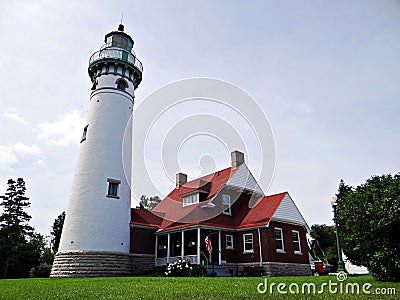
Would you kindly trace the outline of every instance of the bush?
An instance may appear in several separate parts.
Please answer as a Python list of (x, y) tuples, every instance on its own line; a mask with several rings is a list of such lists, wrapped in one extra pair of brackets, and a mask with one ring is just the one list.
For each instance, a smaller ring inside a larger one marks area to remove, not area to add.
[(51, 265), (47, 263), (41, 263), (36, 269), (35, 275), (36, 277), (45, 278), (49, 277), (50, 275), (52, 265)]
[(53, 266), (47, 263), (41, 263), (39, 266), (31, 268), (29, 273), (29, 277), (32, 278), (37, 277), (42, 278), (46, 278), (50, 276), (51, 268)]
[(30, 278), (34, 278), (35, 276), (36, 270), (33, 266), (33, 268), (31, 268), (29, 275)]
[(188, 260), (183, 260), (181, 259), (173, 263), (170, 263), (166, 268), (165, 273), (164, 271), (165, 276), (182, 277), (192, 277), (205, 276), (208, 274), (206, 270), (201, 266), (196, 265), (192, 266)]
[(193, 265), (191, 270), (190, 272), (190, 276), (192, 277), (196, 277), (209, 276), (209, 274), (206, 269), (202, 266), (198, 265)]

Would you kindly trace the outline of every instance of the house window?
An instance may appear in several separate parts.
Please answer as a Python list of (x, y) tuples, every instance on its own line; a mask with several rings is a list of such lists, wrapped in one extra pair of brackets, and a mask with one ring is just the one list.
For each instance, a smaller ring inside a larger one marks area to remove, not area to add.
[(279, 252), (284, 252), (284, 245), (283, 236), (283, 232), (281, 228), (275, 228), (275, 233), (276, 247), (276, 251)]
[(294, 253), (297, 254), (301, 254), (301, 250), (300, 237), (299, 231), (293, 230), (292, 231), (292, 238), (294, 249)]
[(243, 253), (254, 253), (253, 244), (253, 234), (251, 233), (247, 234), (243, 234), (243, 246), (244, 250)]
[(125, 80), (121, 79), (118, 79), (116, 82), (117, 85), (117, 89), (124, 91), (125, 91), (128, 86), (128, 85)]
[(107, 179), (108, 185), (107, 194), (106, 196), (110, 198), (115, 198), (119, 199), (118, 191), (119, 189), (120, 181), (115, 179)]
[(199, 194), (197, 193), (195, 194), (189, 195), (183, 198), (183, 206), (186, 206), (198, 203), (199, 201)]
[(81, 143), (86, 140), (87, 133), (88, 127), (90, 125), (86, 125), (84, 128), (82, 138), (80, 143)]
[(234, 249), (233, 239), (233, 235), (228, 235), (227, 233), (226, 238), (226, 249)]
[(231, 205), (230, 196), (228, 195), (222, 195), (222, 204), (223, 214), (227, 215), (231, 215)]

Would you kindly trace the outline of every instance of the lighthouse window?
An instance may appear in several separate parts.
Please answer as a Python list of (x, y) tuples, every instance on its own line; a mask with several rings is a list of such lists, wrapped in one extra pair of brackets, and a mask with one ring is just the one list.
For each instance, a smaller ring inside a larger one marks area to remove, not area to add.
[(125, 91), (125, 90), (128, 86), (128, 85), (125, 80), (121, 79), (119, 79), (119, 81), (118, 79), (116, 83), (117, 85), (117, 89), (124, 91)]
[(119, 180), (111, 179), (107, 179), (108, 185), (107, 193), (107, 197), (114, 198), (119, 198), (118, 194), (118, 190), (120, 182)]
[(86, 138), (88, 127), (90, 125), (86, 125), (84, 128), (82, 137), (81, 142), (81, 143), (86, 140)]

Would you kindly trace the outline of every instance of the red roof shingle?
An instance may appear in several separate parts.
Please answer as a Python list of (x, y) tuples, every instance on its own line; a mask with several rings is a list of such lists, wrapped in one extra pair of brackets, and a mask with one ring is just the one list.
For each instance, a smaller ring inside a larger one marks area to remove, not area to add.
[[(250, 197), (253, 200), (237, 202), (232, 204), (238, 206), (232, 216), (227, 216), (217, 212), (217, 214), (210, 217), (207, 214), (211, 208), (201, 208), (212, 200), (225, 185), (238, 168), (227, 168), (186, 183), (181, 186), (176, 188), (157, 205), (151, 212), (143, 209), (132, 209), (132, 215), (131, 224), (156, 227), (160, 230), (168, 230), (196, 225), (204, 225), (217, 227), (230, 228), (234, 229), (266, 225), (271, 218), (286, 194), (286, 192), (259, 198)], [(183, 196), (198, 191), (201, 193), (203, 199), (198, 203), (183, 207)]]

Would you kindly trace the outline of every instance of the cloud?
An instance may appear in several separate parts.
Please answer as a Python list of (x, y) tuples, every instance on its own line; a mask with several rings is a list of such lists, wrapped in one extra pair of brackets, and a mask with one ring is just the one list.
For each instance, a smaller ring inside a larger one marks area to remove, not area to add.
[(312, 109), (308, 104), (304, 103), (301, 103), (296, 106), (297, 111), (303, 114), (308, 114), (312, 113)]
[(303, 115), (311, 114), (313, 113), (313, 109), (309, 104), (304, 102), (300, 102), (296, 103), (295, 101), (288, 101), (284, 99), (283, 100), (280, 96), (276, 96), (272, 98), (273, 103), (284, 109), (284, 110), (299, 114), (305, 114)]
[(0, 168), (8, 168), (22, 159), (28, 157), (39, 157), (42, 153), (38, 146), (34, 145), (29, 146), (19, 142), (14, 144), (5, 146), (0, 146)]
[(19, 113), (14, 110), (11, 111), (13, 112), (4, 113), (4, 116), (12, 120), (16, 121), (21, 124), (25, 126), (28, 126), (28, 122), (23, 119), (20, 115)]
[(73, 110), (59, 119), (58, 121), (52, 122), (45, 122), (38, 125), (39, 133), (39, 138), (46, 139), (48, 145), (64, 147), (77, 143), (82, 132), (83, 127), (85, 123), (85, 119), (81, 116), (79, 111)]

